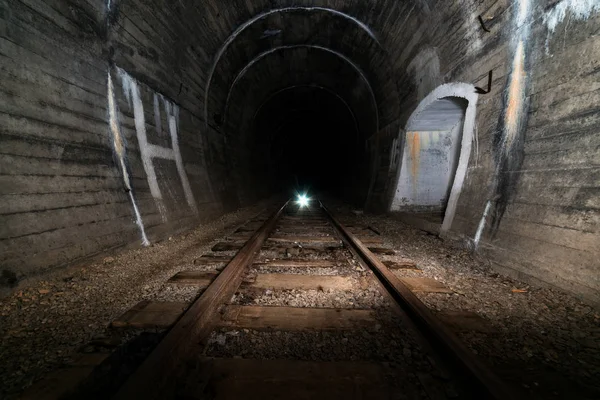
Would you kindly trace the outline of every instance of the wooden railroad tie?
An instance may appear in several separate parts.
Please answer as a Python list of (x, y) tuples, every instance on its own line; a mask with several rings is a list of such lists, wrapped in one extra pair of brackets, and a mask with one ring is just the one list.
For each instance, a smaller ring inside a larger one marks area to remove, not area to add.
[(167, 282), (174, 284), (191, 285), (195, 285), (201, 288), (205, 288), (218, 276), (218, 272), (214, 271), (210, 271), (206, 272), (202, 271), (182, 271), (170, 278)]
[(228, 256), (218, 255), (204, 255), (192, 261), (196, 265), (208, 265), (228, 263), (230, 260), (231, 262), (232, 257)]
[[(287, 360), (265, 360), (210, 358), (203, 361), (199, 367), (199, 371), (210, 371), (209, 384), (213, 398), (239, 399), (248, 397), (248, 393), (252, 393), (252, 398), (263, 399), (273, 398), (282, 399), (286, 398), (303, 399), (356, 399), (360, 398), (377, 399), (389, 399), (397, 389), (390, 385), (387, 368), (380, 363), (358, 362), (322, 362)], [(191, 398), (201, 398), (205, 395), (204, 386), (189, 389), (185, 394)]]
[(375, 254), (386, 255), (394, 255), (396, 254), (395, 250), (387, 248), (379, 247), (372, 247), (368, 246), (368, 250)]
[(144, 300), (137, 304), (111, 323), (111, 328), (133, 328), (137, 329), (158, 328), (166, 328), (172, 325), (190, 304), (181, 302), (160, 302)]
[(414, 261), (410, 260), (393, 261), (389, 260), (382, 261), (382, 263), (390, 269), (395, 270), (403, 269), (416, 271), (421, 272), (421, 270)]
[[(274, 240), (269, 239), (262, 248), (269, 249), (283, 249), (293, 247), (301, 247), (305, 249), (326, 250), (334, 249), (343, 247), (343, 243), (340, 241), (321, 241), (315, 242), (278, 239)], [(220, 242), (214, 245), (210, 250), (214, 252), (227, 251), (236, 251), (242, 248), (246, 242), (238, 241), (233, 242)], [(298, 237), (293, 239), (300, 238)]]
[(373, 326), (376, 322), (372, 310), (321, 308), (291, 307), (230, 305), (225, 308), (220, 325), (226, 327), (242, 328), (260, 330), (337, 330), (363, 328)]

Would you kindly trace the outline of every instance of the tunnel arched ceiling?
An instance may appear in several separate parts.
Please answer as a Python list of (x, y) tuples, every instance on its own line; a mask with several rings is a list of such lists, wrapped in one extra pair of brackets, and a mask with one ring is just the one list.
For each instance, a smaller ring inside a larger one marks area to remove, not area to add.
[(377, 107), (372, 90), (367, 81), (355, 67), (333, 51), (319, 47), (303, 46), (281, 47), (269, 55), (260, 59), (240, 77), (232, 87), (223, 118), (225, 131), (231, 134), (247, 133), (254, 116), (264, 102), (275, 93), (287, 88), (301, 86), (318, 86), (336, 94), (348, 107), (354, 116), (358, 128), (364, 139), (377, 130)]
[[(399, 115), (399, 97), (393, 64), (388, 47), (393, 44), (388, 38), (402, 36), (395, 34), (412, 13), (417, 14), (427, 3), (417, 0), (407, 0), (403, 2), (382, 1), (370, 2), (348, 1), (343, 4), (333, 1), (299, 2), (283, 1), (269, 7), (265, 4), (253, 5), (253, 10), (246, 10), (255, 13), (239, 24), (226, 40), (215, 55), (205, 88), (205, 116), (207, 123), (212, 123), (214, 115), (223, 115), (228, 107), (228, 99), (242, 77), (250, 67), (255, 68), (257, 64), (268, 65), (259, 59), (278, 55), (275, 49), (299, 46), (313, 46), (331, 51), (359, 71), (370, 88), (376, 103), (377, 116), (382, 126), (394, 120)], [(340, 80), (338, 76), (331, 74), (329, 80)], [(293, 85), (302, 82), (289, 82)]]
[[(308, 44), (299, 44), (301, 45), (281, 46), (275, 47), (260, 54), (256, 57), (241, 70), (231, 84), (225, 103), (224, 114), (226, 114), (233, 93), (238, 82), (243, 79), (251, 68), (260, 68), (260, 61), (268, 62), (267, 58), (271, 56), (276, 56), (278, 52), (289, 50), (306, 49), (304, 55), (310, 57), (317, 53), (323, 52), (338, 58), (338, 61), (344, 65), (335, 65), (332, 69), (332, 64), (324, 63), (320, 63), (323, 61), (317, 57), (314, 58), (319, 61), (319, 65), (307, 65), (307, 67), (313, 67), (316, 72), (321, 76), (326, 69), (332, 76), (345, 67), (350, 67), (366, 87), (372, 99), (372, 107), (375, 114), (376, 124), (376, 128), (378, 128), (378, 108), (376, 98), (372, 87), (364, 73), (353, 61), (349, 59), (343, 54), (325, 47)], [(284, 58), (284, 54), (280, 57), (276, 57), (276, 62)], [(294, 75), (290, 74), (290, 78), (294, 80)], [(312, 70), (306, 70), (302, 72), (311, 71)], [(337, 75), (336, 78), (341, 79)]]

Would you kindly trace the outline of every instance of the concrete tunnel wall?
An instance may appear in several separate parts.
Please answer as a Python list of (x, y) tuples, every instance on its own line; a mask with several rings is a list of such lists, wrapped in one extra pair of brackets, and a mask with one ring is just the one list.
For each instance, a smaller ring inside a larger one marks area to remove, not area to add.
[(488, 90), (488, 72), (492, 70), (491, 92), (479, 94), (472, 149), (453, 220), (445, 235), (477, 250), (501, 271), (561, 287), (594, 302), (599, 302), (600, 276), (598, 269), (600, 212), (599, 163), (600, 92), (598, 82), (600, 5), (584, 0), (482, 0), (475, 3), (467, 0), (339, 1), (184, 1), (99, 0), (75, 1), (6, 0), (1, 3), (0, 48), (2, 74), (0, 108), (0, 239), (2, 286), (14, 286), (17, 281), (125, 244), (144, 245), (269, 195), (268, 176), (247, 175), (256, 159), (247, 151), (253, 118), (271, 94), (295, 86), (315, 85), (337, 94), (351, 109), (358, 122), (365, 157), (351, 186), (370, 210), (385, 211), (391, 206), (399, 171), (407, 121), (422, 100), (441, 84), (459, 81)]

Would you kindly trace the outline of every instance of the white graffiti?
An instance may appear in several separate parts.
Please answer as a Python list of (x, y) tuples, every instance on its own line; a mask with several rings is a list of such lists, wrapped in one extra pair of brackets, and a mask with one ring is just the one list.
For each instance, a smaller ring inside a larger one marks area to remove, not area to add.
[(481, 239), (482, 234), (485, 227), (487, 218), (491, 207), (491, 201), (488, 200), (481, 219), (479, 224), (475, 235), (473, 241), (473, 245), (476, 250), (478, 246)]
[(557, 4), (544, 16), (543, 20), (547, 27), (548, 31), (546, 42), (546, 54), (549, 54), (549, 43), (550, 37), (555, 31), (558, 25), (564, 21), (570, 10), (570, 19), (583, 20), (589, 18), (593, 12), (600, 12), (600, 1), (596, 0), (564, 0)]
[[(179, 107), (158, 93), (154, 97), (155, 121), (161, 121), (160, 104), (162, 100), (167, 119), (169, 132), (171, 139), (171, 148), (163, 147), (149, 143), (147, 136), (144, 109), (139, 86), (136, 80), (125, 71), (117, 67), (117, 73), (121, 81), (123, 90), (129, 104), (133, 108), (135, 127), (143, 165), (146, 175), (151, 194), (164, 222), (167, 221), (167, 214), (162, 195), (157, 179), (153, 158), (159, 158), (175, 161), (187, 202), (191, 210), (197, 214), (198, 210), (184, 166), (180, 151), (178, 137)], [(162, 131), (161, 124), (156, 125), (159, 135)]]
[(132, 189), (126, 162), (126, 153), (125, 142), (121, 132), (120, 128), (112, 78), (109, 69), (108, 74), (107, 93), (108, 99), (109, 125), (113, 141), (113, 147), (119, 162), (123, 177), (125, 187), (127, 190), (133, 207), (137, 225), (140, 231), (142, 238), (142, 244), (149, 247), (150, 243), (146, 235), (141, 215), (135, 200)]
[(526, 23), (530, 15), (530, 0), (519, 0), (517, 5), (518, 7), (518, 11), (516, 15), (516, 23), (517, 27), (521, 27), (524, 23)]

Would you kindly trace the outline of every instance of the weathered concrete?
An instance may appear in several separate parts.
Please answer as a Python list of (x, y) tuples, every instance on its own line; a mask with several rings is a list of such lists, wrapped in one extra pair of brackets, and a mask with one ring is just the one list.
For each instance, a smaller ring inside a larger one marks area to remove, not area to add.
[[(599, 127), (598, 93), (599, 40), (592, 33), (598, 29), (600, 6), (581, 1), (531, 1), (480, 2), (473, 6), (463, 2), (444, 3), (448, 6), (439, 13), (432, 13), (437, 28), (427, 37), (433, 51), (416, 53), (413, 63), (425, 54), (439, 56), (440, 74), (446, 81), (471, 82), (487, 90), (488, 71), (493, 70), (492, 92), (480, 95), (477, 105), (476, 130), (467, 172), (452, 224), (445, 236), (457, 239), (488, 257), (499, 270), (535, 282), (543, 281), (566, 289), (593, 302), (600, 303), (600, 265), (597, 260), (600, 252), (600, 211), (598, 207), (598, 136), (593, 134)], [(404, 79), (412, 79), (417, 88), (430, 87), (436, 75), (429, 69), (419, 74), (407, 74)], [(409, 110), (416, 108), (421, 96), (421, 89), (402, 105)], [(479, 15), (484, 18), (488, 33), (476, 22)], [(394, 195), (387, 190), (389, 202)], [(400, 118), (401, 126), (406, 127), (404, 120)]]
[[(324, 160), (323, 154), (339, 154), (344, 166), (337, 181), (346, 196), (379, 211), (389, 210), (400, 176), (406, 175), (410, 152), (406, 138), (410, 133), (453, 128), (410, 124), (409, 119), (425, 110), (436, 89), (455, 82), (484, 89), (466, 108), (476, 116), (464, 120), (456, 174), (454, 150), (447, 152), (447, 174), (430, 188), (446, 211), (442, 232), (465, 243), (493, 260), (499, 268), (554, 284), (598, 302), (600, 275), (598, 269), (600, 212), (599, 163), (599, 43), (600, 7), (595, 2), (574, 0), (461, 0), (347, 1), (327, 0), (243, 1), (39, 0), (6, 0), (0, 3), (1, 98), (0, 103), (0, 240), (2, 284), (11, 286), (16, 280), (128, 243), (144, 244), (282, 189), (272, 172), (287, 159), (282, 155), (297, 143), (277, 134), (284, 130), (301, 144), (304, 138), (323, 144), (314, 157), (306, 146), (307, 159)], [(437, 120), (440, 111), (431, 107), (420, 123)], [(487, 80), (490, 69), (494, 72), (489, 94)], [(330, 127), (341, 118), (339, 133)], [(319, 130), (303, 136), (302, 128)], [(302, 108), (290, 98), (304, 99)]]

